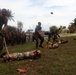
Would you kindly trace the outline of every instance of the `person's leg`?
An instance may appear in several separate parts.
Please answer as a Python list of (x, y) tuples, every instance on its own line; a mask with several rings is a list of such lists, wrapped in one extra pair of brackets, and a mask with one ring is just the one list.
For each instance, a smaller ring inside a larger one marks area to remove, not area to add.
[(38, 35), (34, 35), (34, 38), (36, 42), (36, 50), (38, 47)]
[(38, 48), (38, 39), (36, 37), (36, 48)]
[(3, 45), (0, 45), (0, 58), (4, 57), (2, 56), (6, 54), (6, 52), (3, 52)]
[(0, 34), (0, 58), (4, 57), (2, 56), (6, 54), (6, 52), (3, 52), (3, 37), (1, 33)]
[(44, 37), (40, 36), (39, 37), (40, 41), (40, 45), (39, 46), (43, 48), (42, 43), (43, 45), (44, 39)]

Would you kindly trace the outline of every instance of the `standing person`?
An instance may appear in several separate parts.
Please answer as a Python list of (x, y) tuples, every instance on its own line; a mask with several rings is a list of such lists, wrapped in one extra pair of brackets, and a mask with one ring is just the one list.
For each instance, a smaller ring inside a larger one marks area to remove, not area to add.
[(10, 19), (14, 16), (12, 16), (10, 11), (4, 8), (5, 9), (0, 9), (0, 57), (4, 54), (6, 54), (2, 52), (3, 46), (3, 35), (5, 35), (1, 32), (2, 30), (3, 24), (4, 26), (3, 30), (5, 34), (7, 30), (7, 25), (8, 19)]
[[(42, 31), (41, 22), (38, 22), (38, 24), (35, 29), (34, 37), (36, 41), (36, 49), (39, 47), (43, 48), (42, 43), (43, 45), (44, 39), (44, 37), (42, 35)], [(38, 39), (40, 39), (40, 45), (38, 40)]]

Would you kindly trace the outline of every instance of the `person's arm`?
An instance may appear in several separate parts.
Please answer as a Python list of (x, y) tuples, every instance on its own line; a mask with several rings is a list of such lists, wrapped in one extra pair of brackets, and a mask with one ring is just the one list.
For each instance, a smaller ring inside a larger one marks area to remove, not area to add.
[(61, 37), (59, 36), (61, 35), (57, 34), (58, 37)]
[(41, 28), (40, 26), (39, 29), (37, 31), (42, 37), (43, 35)]
[(7, 29), (7, 24), (4, 24), (4, 27), (3, 29), (6, 33)]
[(41, 30), (36, 31), (41, 35), (39, 36), (43, 36), (43, 34)]

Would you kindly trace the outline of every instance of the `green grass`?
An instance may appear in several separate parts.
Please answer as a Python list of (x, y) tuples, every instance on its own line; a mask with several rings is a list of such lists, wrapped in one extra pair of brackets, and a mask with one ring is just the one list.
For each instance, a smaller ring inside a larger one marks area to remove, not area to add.
[[(73, 40), (73, 38), (76, 38), (76, 37), (65, 37), (66, 40), (68, 40), (68, 43), (64, 44), (60, 44), (59, 47), (60, 48), (54, 49), (48, 49), (50, 50), (42, 49), (41, 47), (40, 51), (41, 49), (41, 54), (42, 54), (40, 59), (30, 61), (30, 59), (22, 60), (18, 61), (14, 61), (5, 63), (1, 60), (3, 59), (0, 59), (0, 75), (76, 75), (76, 40)], [(10, 53), (18, 52), (22, 52), (34, 50), (35, 48), (35, 43), (27, 43), (29, 44), (18, 45), (11, 47), (10, 45), (8, 48)], [(22, 67), (23, 67), (27, 69), (27, 72), (25, 73), (18, 73), (17, 70), (18, 68)], [(45, 41), (43, 45), (44, 45), (45, 47), (46, 43)]]

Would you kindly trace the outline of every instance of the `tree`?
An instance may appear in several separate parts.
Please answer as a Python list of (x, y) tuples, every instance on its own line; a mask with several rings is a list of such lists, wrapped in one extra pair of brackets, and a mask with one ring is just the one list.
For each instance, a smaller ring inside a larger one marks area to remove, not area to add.
[(15, 31), (16, 31), (16, 27), (10, 26), (8, 24), (7, 29), (8, 32)]
[(59, 28), (59, 33), (64, 33), (65, 29), (66, 31), (66, 26), (62, 26), (62, 24)]
[(68, 26), (68, 28), (70, 33), (74, 33), (75, 31), (75, 26), (72, 24)]
[(50, 29), (51, 30), (57, 31), (55, 30), (59, 29), (54, 25), (55, 26), (51, 26)]
[(68, 27), (68, 28), (70, 32), (70, 33), (74, 33), (76, 30), (76, 18), (72, 21), (74, 22), (71, 22), (69, 26)]
[(7, 18), (7, 19), (12, 20), (14, 21), (13, 16), (14, 18), (12, 11), (8, 9), (4, 8), (2, 9), (0, 9), (0, 14), (5, 14)]
[(76, 19), (75, 17), (74, 22), (75, 28), (76, 26)]
[(21, 32), (23, 27), (23, 23), (20, 21), (17, 22), (17, 27), (20, 32)]
[(63, 26), (63, 29), (66, 29), (66, 26)]

